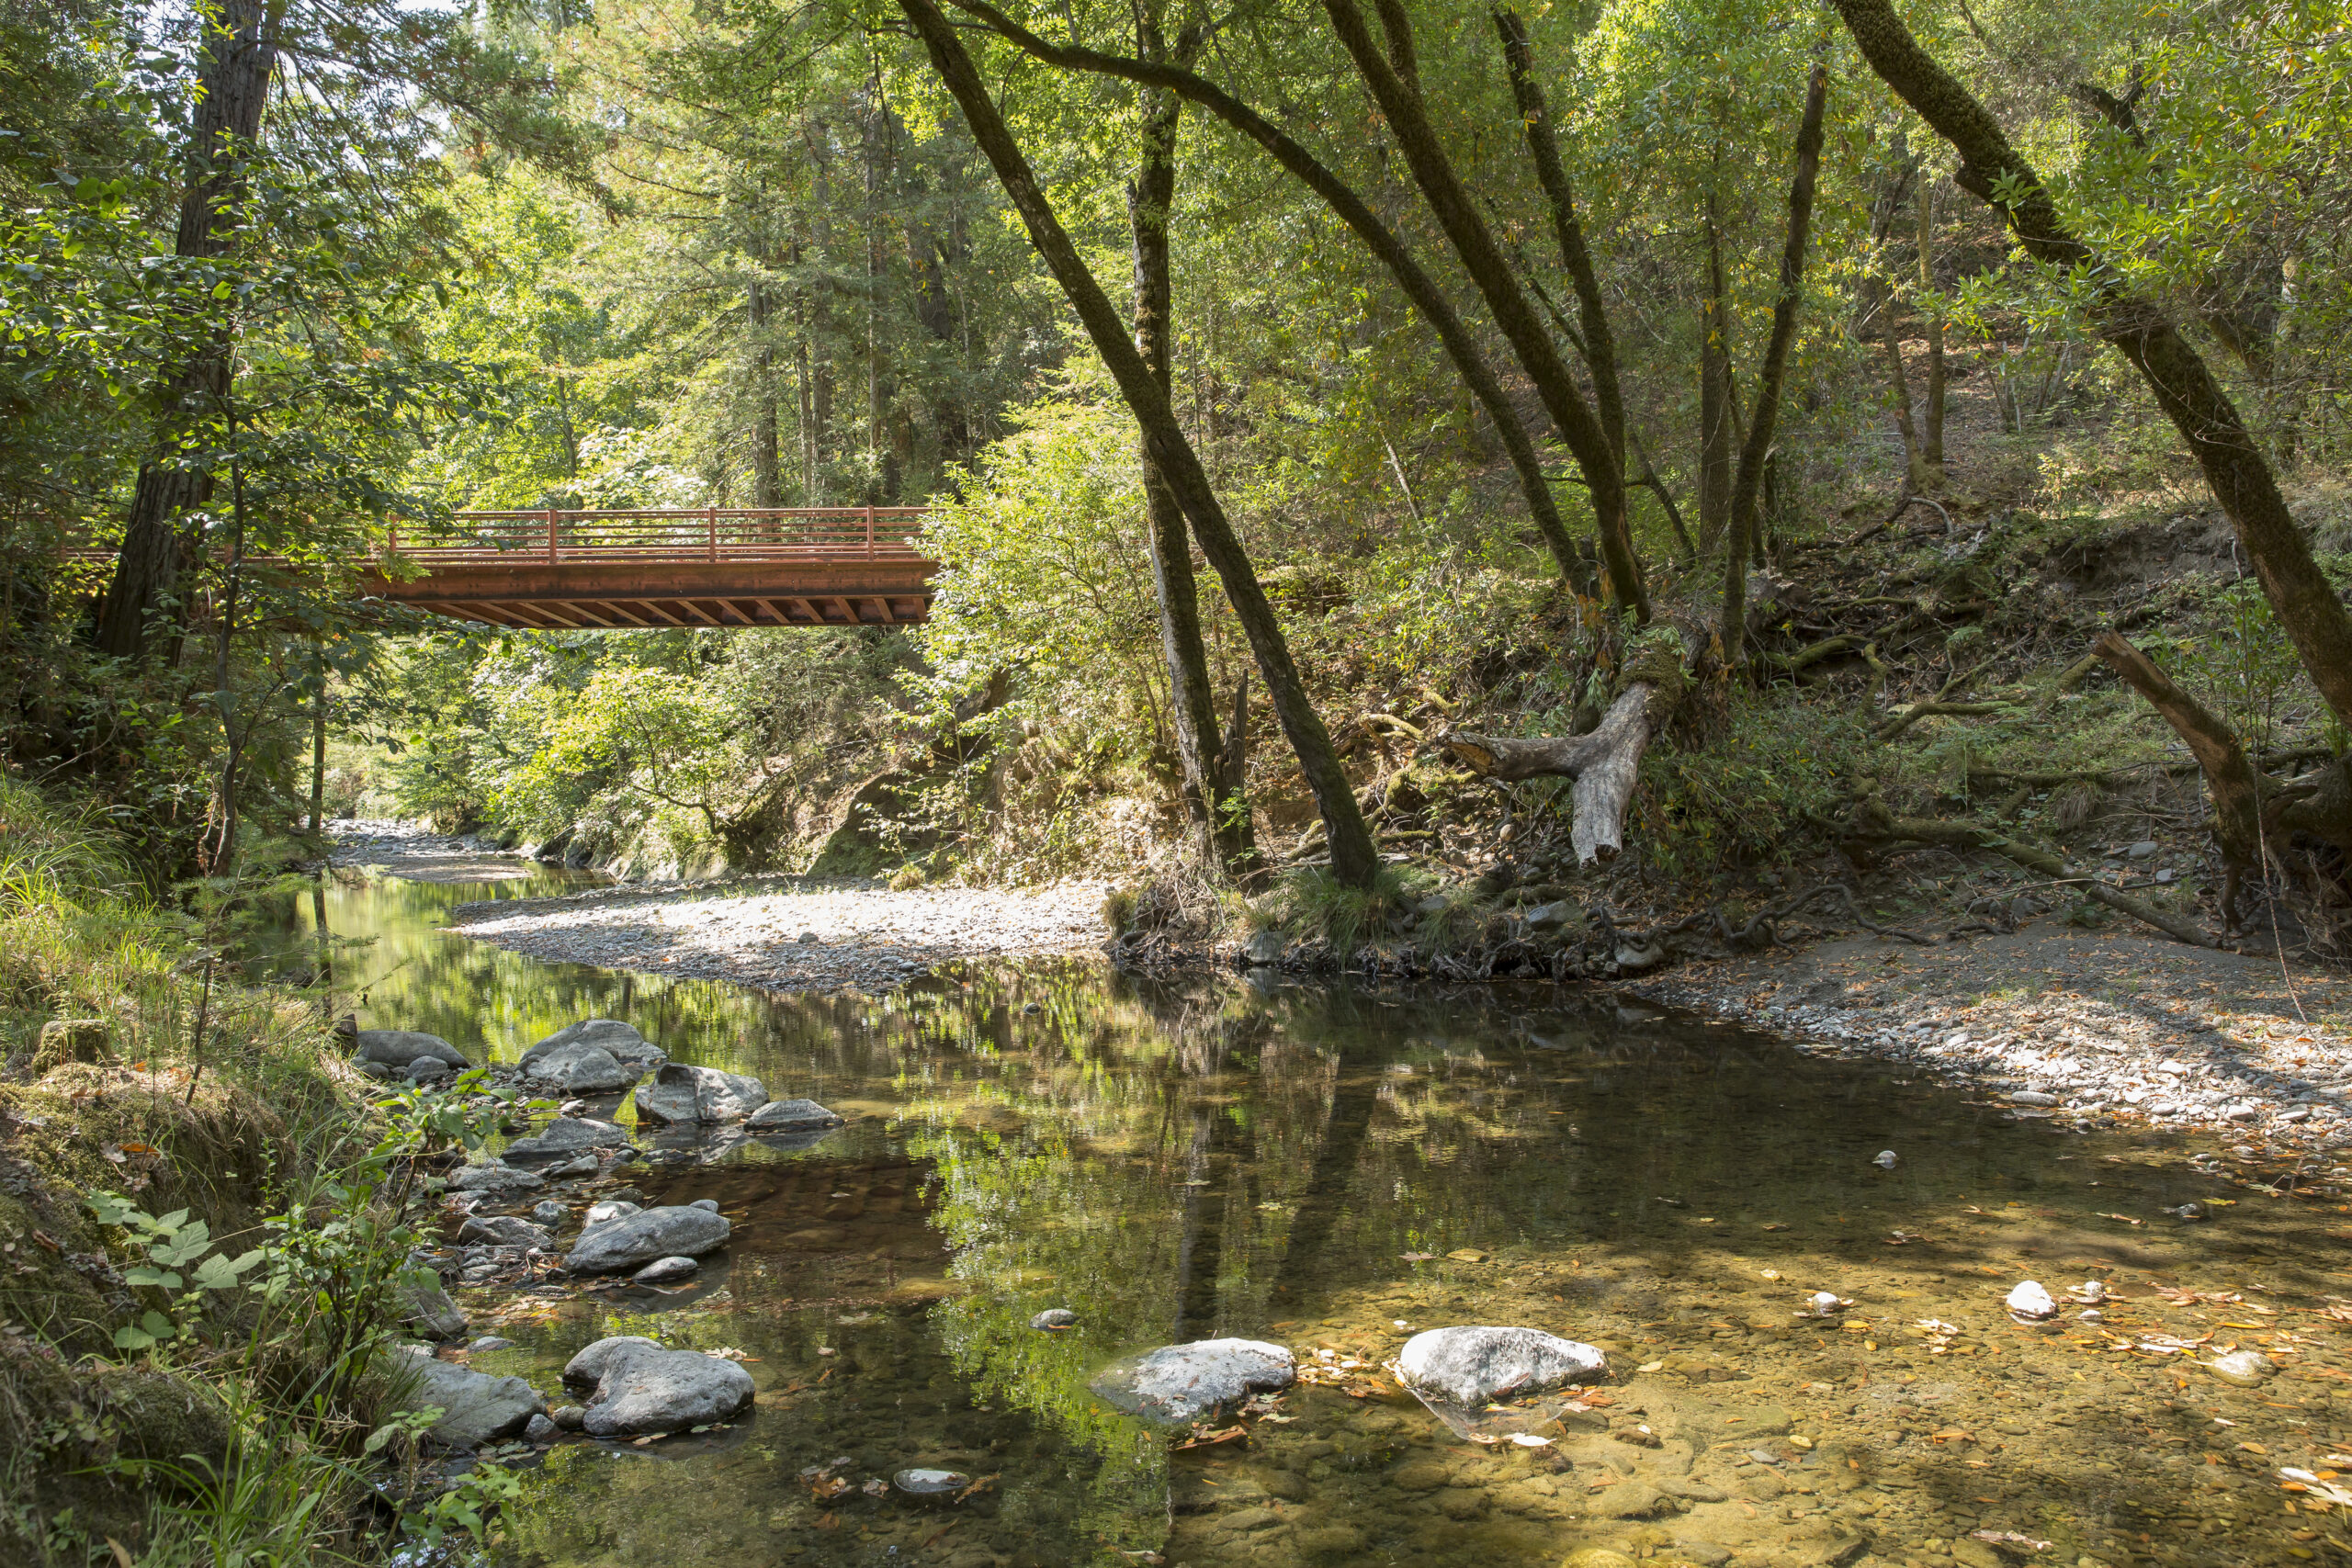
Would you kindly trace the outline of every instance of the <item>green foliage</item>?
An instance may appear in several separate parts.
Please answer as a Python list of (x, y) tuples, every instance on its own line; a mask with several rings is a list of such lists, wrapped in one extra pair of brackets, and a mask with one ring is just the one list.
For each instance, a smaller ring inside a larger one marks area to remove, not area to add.
[(1801, 840), (1793, 829), (1809, 818), (1826, 814), (1851, 795), (1869, 750), (1867, 727), (1849, 711), (1818, 704), (1792, 705), (1745, 695), (1735, 699), (1721, 730), (1699, 745), (1654, 747), (1644, 763), (1644, 783), (1630, 811), (1626, 837), (1676, 875), (1706, 876), (1731, 863), (1786, 861)]

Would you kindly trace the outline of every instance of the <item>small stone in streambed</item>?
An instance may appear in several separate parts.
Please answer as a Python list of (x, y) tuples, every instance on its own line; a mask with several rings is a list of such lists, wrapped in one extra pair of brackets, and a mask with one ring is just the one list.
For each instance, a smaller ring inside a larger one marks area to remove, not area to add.
[(1079, 1316), (1068, 1308), (1053, 1308), (1039, 1313), (1031, 1319), (1030, 1325), (1033, 1329), (1050, 1331), (1067, 1330), (1076, 1325)]
[(2061, 1103), (2059, 1096), (2048, 1092), (2030, 1089), (2012, 1092), (2007, 1097), (2011, 1103), (2030, 1107), (2053, 1107)]
[(482, 1353), (513, 1348), (516, 1342), (503, 1337), (485, 1335), (469, 1343), (466, 1348), (469, 1353)]
[(603, 1168), (596, 1156), (590, 1154), (548, 1169), (544, 1173), (546, 1178), (553, 1179), (568, 1179), (596, 1175)]
[(589, 1108), (588, 1102), (583, 1100), (574, 1099), (563, 1102), (559, 1109), (559, 1116), (566, 1118), (577, 1118), (584, 1116)]
[(2206, 1364), (2217, 1378), (2236, 1386), (2252, 1388), (2259, 1385), (2275, 1373), (2276, 1367), (2269, 1358), (2257, 1351), (2241, 1350), (2222, 1355)]
[(545, 1179), (538, 1175), (519, 1168), (498, 1164), (461, 1166), (451, 1172), (447, 1179), (448, 1189), (453, 1191), (526, 1190), (544, 1187)]
[(699, 1272), (700, 1265), (696, 1259), (680, 1255), (657, 1259), (639, 1269), (629, 1277), (634, 1284), (658, 1284), (688, 1278)]
[(551, 1229), (564, 1225), (570, 1220), (570, 1211), (566, 1205), (555, 1200), (544, 1200), (535, 1205), (530, 1212), (531, 1222), (536, 1224)]
[(713, 1213), (720, 1213), (719, 1205), (716, 1200), (704, 1199), (693, 1201), (684, 1206)]
[(588, 1225), (599, 1224), (641, 1212), (640, 1206), (635, 1202), (616, 1199), (611, 1199), (591, 1205), (584, 1215), (584, 1224)]
[(1288, 1348), (1267, 1343), (1229, 1337), (1166, 1347), (1116, 1362), (1097, 1374), (1089, 1386), (1118, 1410), (1169, 1423), (1190, 1422), (1254, 1393), (1274, 1392), (1295, 1382), (1295, 1361)]
[(1898, 1162), (1898, 1156), (1894, 1150), (1883, 1150), (1870, 1162), (1883, 1169), (1893, 1170)]
[(449, 1065), (435, 1058), (420, 1056), (408, 1065), (404, 1075), (410, 1082), (423, 1083), (449, 1076), (452, 1070)]
[(747, 1119), (746, 1127), (756, 1133), (805, 1132), (831, 1129), (843, 1124), (843, 1118), (812, 1100), (801, 1098), (769, 1101)]
[(971, 1478), (967, 1474), (951, 1471), (924, 1468), (911, 1468), (897, 1472), (893, 1483), (901, 1491), (917, 1496), (931, 1496), (960, 1492), (971, 1483)]
[(535, 1414), (526, 1427), (523, 1435), (526, 1440), (537, 1443), (552, 1441), (562, 1429), (548, 1416)]
[(577, 1404), (565, 1404), (554, 1407), (548, 1414), (552, 1424), (560, 1430), (577, 1431), (582, 1428), (586, 1414), (584, 1406)]

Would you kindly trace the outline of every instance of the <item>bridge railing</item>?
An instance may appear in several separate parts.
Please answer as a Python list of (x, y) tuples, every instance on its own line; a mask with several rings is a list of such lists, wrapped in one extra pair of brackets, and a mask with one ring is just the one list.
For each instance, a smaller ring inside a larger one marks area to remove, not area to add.
[(458, 512), (428, 527), (394, 528), (387, 536), (387, 551), (447, 564), (547, 562), (739, 562), (823, 558), (923, 559), (919, 541), (924, 507), (778, 508), (548, 509)]

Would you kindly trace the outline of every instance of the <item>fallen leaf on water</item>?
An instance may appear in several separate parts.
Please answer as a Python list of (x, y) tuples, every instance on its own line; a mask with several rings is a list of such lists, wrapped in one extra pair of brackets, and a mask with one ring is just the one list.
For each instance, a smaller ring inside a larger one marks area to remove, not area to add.
[(2006, 1544), (2018, 1546), (2028, 1551), (2036, 1551), (2048, 1550), (2052, 1542), (2037, 1540), (2014, 1532), (1987, 1530), (1973, 1531), (1973, 1539), (1996, 1545)]
[(956, 1501), (959, 1502), (990, 1488), (1000, 1478), (1000, 1474), (992, 1473), (987, 1476), (980, 1477), (956, 1495)]
[(2119, 1221), (2135, 1226), (2144, 1224), (2143, 1220), (2117, 1213), (2099, 1212), (2097, 1216)]
[(1548, 1447), (1553, 1445), (1554, 1439), (1529, 1433), (1518, 1433), (1510, 1435), (1510, 1441), (1519, 1446), (1532, 1448)]
[(1759, 1227), (1764, 1231), (1769, 1232), (1785, 1231), (1791, 1228), (1786, 1223), (1766, 1223)]
[(1489, 1255), (1478, 1249), (1466, 1247), (1453, 1250), (1445, 1255), (1448, 1259), (1461, 1262), (1475, 1263), (1486, 1261)]
[(1411, 1262), (1428, 1261), (1434, 1259), (1435, 1254), (1428, 1252), (1407, 1252), (1400, 1255), (1401, 1259)]

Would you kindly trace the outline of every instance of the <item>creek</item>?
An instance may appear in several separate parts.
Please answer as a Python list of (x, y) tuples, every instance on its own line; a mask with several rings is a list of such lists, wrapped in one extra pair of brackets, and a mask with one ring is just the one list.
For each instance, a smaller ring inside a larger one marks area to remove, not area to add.
[[(735, 1229), (689, 1286), (460, 1293), (475, 1328), (517, 1343), (468, 1358), (481, 1371), (525, 1375), (560, 1404), (562, 1361), (605, 1334), (741, 1353), (759, 1389), (755, 1414), (729, 1427), (645, 1443), (569, 1438), (534, 1455), (504, 1554), (515, 1564), (660, 1565), (1414, 1563), (1547, 1568), (1593, 1548), (1668, 1563), (2237, 1564), (2340, 1560), (2346, 1533), (2318, 1490), (2281, 1490), (2280, 1466), (2327, 1472), (2343, 1441), (2345, 1210), (2323, 1184), (2290, 1192), (2256, 1162), (2198, 1169), (2177, 1136), (2086, 1133), (1970, 1098), (1914, 1067), (1800, 1050), (1766, 1035), (1553, 988), (1381, 989), (1222, 976), (1142, 981), (1084, 961), (973, 965), (885, 996), (814, 998), (533, 960), (439, 929), (456, 902), (559, 888), (554, 874), (520, 871), (494, 881), (419, 882), (346, 869), (302, 909), (293, 949), (311, 952), (320, 917), (337, 936), (336, 990), (358, 995), (362, 1027), (424, 1029), (497, 1061), (578, 1018), (624, 1019), (678, 1060), (759, 1077), (771, 1096), (817, 1099), (848, 1123), (804, 1147), (723, 1138), (621, 1177), (555, 1190), (577, 1212), (626, 1179), (650, 1203), (717, 1200)], [(1379, 1370), (1414, 1331), (1457, 1324), (1526, 1325), (1602, 1347), (1615, 1375), (1536, 1446), (1464, 1442)], [(1227, 1335), (1281, 1342), (1317, 1371), (1237, 1438), (1183, 1450), (1088, 1391), (1103, 1364), (1148, 1347)], [(970, 1475), (968, 1495), (922, 1501), (865, 1483), (925, 1465)], [(2230, 1348), (2262, 1350), (2279, 1371), (2241, 1388), (2204, 1365)], [(2003, 1298), (2030, 1278), (2060, 1300), (2055, 1322), (2018, 1325)], [(1053, 1306), (1078, 1314), (1067, 1333), (1029, 1326)], [(2112, 1293), (2096, 1308), (2067, 1298), (2088, 1280)], [(1816, 1291), (1851, 1304), (1803, 1316)]]

